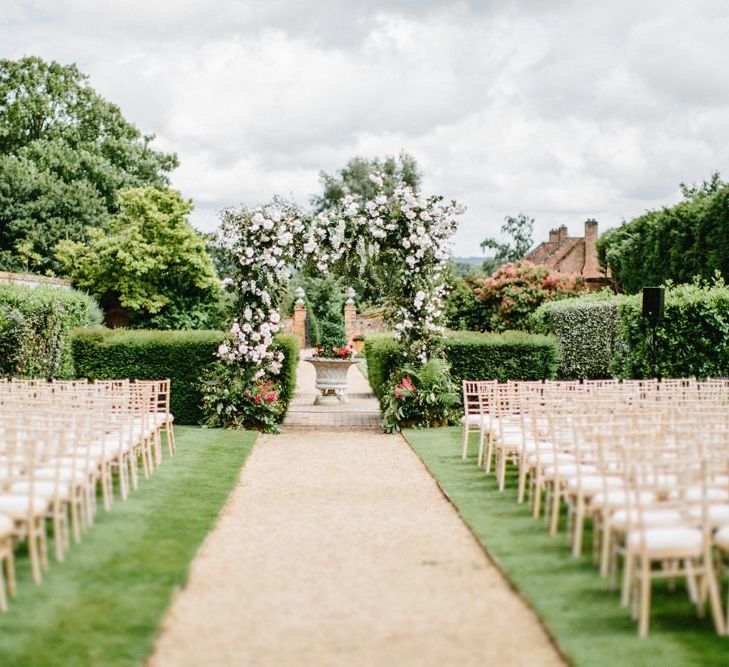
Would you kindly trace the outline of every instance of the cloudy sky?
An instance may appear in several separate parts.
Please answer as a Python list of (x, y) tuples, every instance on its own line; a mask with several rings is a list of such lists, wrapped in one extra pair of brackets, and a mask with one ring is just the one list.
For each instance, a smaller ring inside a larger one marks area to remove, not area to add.
[(470, 0), (168, 0), (1, 0), (0, 5), (0, 57), (15, 58), (30, 54), (78, 65), (101, 94), (118, 105), (143, 132), (157, 134), (157, 147), (178, 153), (181, 163), (172, 183), (197, 204), (192, 222), (200, 229), (214, 229), (219, 208), (238, 204), (255, 205), (280, 192), (305, 205), (318, 187), (319, 170), (336, 171), (353, 155), (380, 156), (407, 151), (416, 157), (424, 173), (424, 191), (458, 199), (469, 206), (456, 239), (457, 255), (475, 255), (484, 236), (497, 235), (504, 216), (522, 211), (536, 219), (536, 242), (553, 226), (565, 223), (575, 235), (589, 216), (598, 219), (603, 230), (650, 208), (677, 201), (679, 183), (700, 181), (716, 170), (729, 177), (729, 6), (728, 0)]

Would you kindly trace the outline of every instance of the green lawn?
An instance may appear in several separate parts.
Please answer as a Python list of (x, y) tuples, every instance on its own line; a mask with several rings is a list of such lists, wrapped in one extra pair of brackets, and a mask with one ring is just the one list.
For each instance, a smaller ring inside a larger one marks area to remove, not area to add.
[[(516, 504), (516, 484), (513, 474), (506, 492), (498, 493), (493, 475), (487, 476), (475, 463), (476, 437), (473, 442), (470, 459), (461, 460), (461, 430), (457, 428), (405, 431), (405, 436), (458, 510), (463, 519), (512, 583), (528, 600), (572, 664), (589, 667), (660, 665), (664, 667), (729, 665), (729, 638), (716, 636), (708, 612), (706, 620), (697, 619), (681, 584), (673, 595), (666, 588), (655, 587), (650, 636), (644, 640), (637, 639), (636, 625), (630, 620), (628, 612), (620, 607), (617, 593), (610, 590), (608, 583), (599, 577), (588, 556), (578, 560), (572, 557), (566, 544), (564, 531), (554, 537), (549, 536), (542, 521), (531, 519), (526, 505)], [(726, 581), (721, 596), (726, 601)], [(488, 627), (484, 627), (484, 642), (488, 636)]]
[(164, 613), (174, 590), (186, 581), (189, 565), (203, 539), (211, 529), (239, 474), (241, 467), (252, 447), (257, 433), (176, 427), (177, 452), (173, 460), (166, 456), (163, 463), (150, 480), (140, 479), (140, 488), (124, 503), (116, 497), (110, 514), (100, 510), (95, 524), (85, 535), (80, 545), (73, 545), (64, 563), (56, 563), (51, 556), (50, 571), (39, 588), (32, 584), (26, 557), (18, 558), (19, 591), (7, 614), (0, 616), (0, 666), (62, 667), (140, 665), (150, 652)]

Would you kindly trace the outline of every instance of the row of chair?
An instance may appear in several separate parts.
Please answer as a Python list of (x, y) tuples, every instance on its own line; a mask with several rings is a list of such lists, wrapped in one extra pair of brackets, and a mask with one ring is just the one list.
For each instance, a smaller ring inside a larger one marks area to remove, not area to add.
[(517, 479), (517, 502), (529, 500), (534, 518), (543, 515), (551, 533), (557, 533), (566, 507), (568, 537), (575, 557), (582, 553), (586, 522), (591, 522), (593, 531), (593, 554), (601, 574), (616, 582), (622, 564), (621, 603), (631, 607), (641, 637), (648, 634), (652, 580), (685, 577), (690, 598), (701, 614), (708, 599), (716, 629), (723, 634), (729, 622), (722, 613), (717, 572), (723, 554), (729, 553), (729, 380), (679, 380), (555, 382), (464, 382), (463, 457), (467, 456), (470, 435), (479, 433), (477, 462), (488, 472), (494, 469), (500, 491), (507, 483), (507, 468), (513, 466)]
[(165, 431), (170, 456), (175, 452), (173, 417), (169, 409), (170, 380), (138, 381), (121, 380), (88, 382), (81, 381), (3, 380), (0, 384), (0, 610), (7, 610), (6, 577), (8, 594), (14, 597), (16, 590), (14, 556), (18, 542), (26, 542), (33, 579), (38, 585), (48, 567), (46, 524), (52, 529), (56, 559), (62, 562), (72, 540), (79, 542), (84, 532), (93, 524), (97, 509), (97, 490), (107, 511), (111, 508), (116, 480), (121, 498), (126, 500), (130, 489), (138, 489), (138, 472), (140, 461), (145, 478), (149, 478), (162, 459), (161, 432)]

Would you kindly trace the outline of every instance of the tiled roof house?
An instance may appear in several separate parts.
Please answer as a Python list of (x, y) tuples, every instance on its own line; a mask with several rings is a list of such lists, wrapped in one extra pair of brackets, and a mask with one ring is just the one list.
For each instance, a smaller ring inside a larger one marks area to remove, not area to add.
[(543, 265), (558, 271), (580, 274), (591, 289), (598, 289), (603, 286), (611, 284), (610, 272), (601, 270), (598, 260), (596, 245), (598, 233), (598, 223), (594, 220), (587, 220), (584, 227), (585, 233), (584, 237), (574, 237), (568, 236), (568, 230), (565, 225), (549, 231), (549, 240), (541, 243), (524, 258), (538, 265)]

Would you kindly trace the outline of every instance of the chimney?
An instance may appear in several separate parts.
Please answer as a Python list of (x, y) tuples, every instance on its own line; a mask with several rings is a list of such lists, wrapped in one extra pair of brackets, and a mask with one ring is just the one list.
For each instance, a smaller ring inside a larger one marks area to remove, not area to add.
[(558, 232), (558, 241), (560, 244), (566, 240), (568, 232), (567, 227), (566, 225), (563, 225), (559, 227)]
[(558, 241), (559, 233), (557, 229), (551, 229), (549, 232), (549, 243), (552, 244), (558, 244)]
[(585, 264), (582, 273), (585, 278), (597, 277), (601, 276), (600, 268), (597, 255), (596, 243), (598, 234), (598, 222), (593, 219), (589, 219), (585, 221)]

